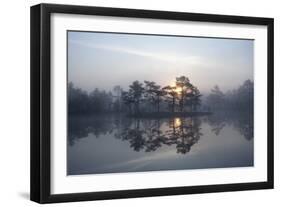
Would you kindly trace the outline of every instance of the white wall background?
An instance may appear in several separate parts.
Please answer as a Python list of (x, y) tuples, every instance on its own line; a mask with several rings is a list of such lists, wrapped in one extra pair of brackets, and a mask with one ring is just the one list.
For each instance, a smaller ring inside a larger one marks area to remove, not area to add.
[(0, 176), (0, 206), (36, 206), (36, 203), (29, 201), (29, 111), (29, 78), (29, 6), (42, 2), (47, 3), (76, 4), (98, 6), (122, 7), (144, 9), (167, 10), (189, 12), (226, 14), (233, 15), (256, 16), (271, 17), (275, 18), (275, 136), (275, 190), (266, 190), (220, 193), (177, 196), (146, 198), (128, 199), (105, 201), (54, 204), (53, 206), (125, 206), (149, 206), (153, 205), (162, 206), (173, 206), (177, 205), (202, 206), (251, 206), (258, 205), (265, 206), (281, 202), (281, 181), (279, 176), (281, 169), (281, 151), (279, 147), (281, 143), (279, 139), (281, 134), (281, 116), (280, 111), (281, 99), (280, 95), (281, 85), (281, 76), (280, 72), (281, 62), (277, 57), (281, 57), (281, 44), (280, 40), (281, 34), (281, 5), (280, 1), (276, 0), (253, 1), (249, 0), (214, 0), (210, 1), (206, 0), (122, 0), (76, 0), (40, 1), (34, 0), (26, 1), (18, 0), (10, 1), (6, 0), (1, 2), (1, 7), (0, 58), (0, 132), (1, 141), (0, 150), (0, 161), (1, 165)]

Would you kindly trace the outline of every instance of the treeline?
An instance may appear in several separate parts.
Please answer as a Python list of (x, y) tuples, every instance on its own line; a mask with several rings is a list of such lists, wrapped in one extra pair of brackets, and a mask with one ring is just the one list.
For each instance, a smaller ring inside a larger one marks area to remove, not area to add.
[(186, 112), (209, 111), (213, 112), (226, 110), (231, 111), (253, 111), (254, 93), (254, 86), (252, 80), (247, 80), (240, 86), (238, 88), (224, 93), (219, 86), (215, 86), (202, 102), (202, 95), (197, 87), (193, 85), (187, 77), (182, 76), (175, 79), (175, 84), (162, 87), (153, 81), (146, 81), (142, 82), (136, 81), (129, 85), (127, 90), (122, 89), (120, 86), (115, 86), (112, 90), (108, 92), (104, 90), (96, 89), (90, 92), (88, 92), (76, 87), (71, 83), (68, 84), (68, 110), (70, 114), (112, 113), (125, 113), (133, 115), (144, 113), (152, 113), (156, 114), (162, 112)]
[(113, 101), (114, 97), (112, 93), (111, 92), (107, 92), (103, 90), (96, 89), (89, 93), (79, 88), (76, 88), (72, 82), (71, 81), (68, 85), (68, 112), (71, 114), (78, 114), (97, 113), (101, 113), (108, 112), (113, 110)]
[(145, 81), (143, 82), (135, 81), (129, 86), (127, 91), (118, 86), (115, 86), (112, 92), (107, 92), (103, 90), (96, 89), (89, 93), (78, 88), (74, 87), (73, 83), (69, 83), (68, 88), (68, 109), (69, 113), (79, 114), (90, 113), (100, 113), (125, 112), (131, 114), (137, 114), (145, 112), (153, 112), (157, 113), (167, 111), (174, 112), (197, 111), (201, 103), (201, 94), (197, 87), (193, 85), (187, 77), (183, 76), (176, 78), (174, 85), (170, 85), (162, 87), (154, 82), (152, 81)]
[(238, 111), (247, 111), (251, 112), (253, 111), (254, 101), (254, 86), (253, 81), (249, 80), (246, 80), (243, 84), (236, 89), (228, 91), (224, 94), (219, 87), (220, 86), (215, 86), (211, 91), (211, 92), (207, 97), (205, 102), (204, 105), (210, 109), (208, 110), (215, 111), (221, 111), (225, 110)]

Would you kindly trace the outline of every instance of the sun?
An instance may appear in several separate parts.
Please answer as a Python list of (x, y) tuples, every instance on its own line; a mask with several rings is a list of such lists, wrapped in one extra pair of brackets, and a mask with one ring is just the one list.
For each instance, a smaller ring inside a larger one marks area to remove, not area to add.
[(182, 90), (180, 87), (176, 87), (175, 91), (177, 94), (181, 94)]
[(172, 91), (175, 92), (176, 92), (177, 95), (181, 95), (182, 91), (182, 88), (177, 86), (174, 82), (170, 84), (170, 87), (172, 87)]

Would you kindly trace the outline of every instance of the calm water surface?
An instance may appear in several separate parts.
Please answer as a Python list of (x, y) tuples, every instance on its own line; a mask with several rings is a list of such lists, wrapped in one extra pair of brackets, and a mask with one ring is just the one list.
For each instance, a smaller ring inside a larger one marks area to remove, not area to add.
[(70, 116), (68, 128), (67, 169), (68, 175), (129, 172), (165, 170), (193, 169), (235, 167), (240, 167), (253, 166), (253, 123), (252, 116), (241, 114), (229, 114), (215, 115), (210, 116), (182, 118), (152, 119), (142, 119), (128, 118), (120, 115), (86, 116)]

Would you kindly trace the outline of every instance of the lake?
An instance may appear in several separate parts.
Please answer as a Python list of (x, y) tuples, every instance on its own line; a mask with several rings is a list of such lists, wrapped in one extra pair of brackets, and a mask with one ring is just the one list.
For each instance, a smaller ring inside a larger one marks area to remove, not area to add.
[(130, 118), (123, 115), (97, 115), (79, 116), (69, 115), (68, 120), (67, 168), (67, 174), (72, 175), (106, 173), (137, 172), (167, 170), (199, 169), (212, 168), (241, 167), (254, 166), (253, 118), (251, 114), (245, 113), (224, 113), (215, 113), (212, 115), (196, 117), (180, 117), (157, 119), (142, 119)]

